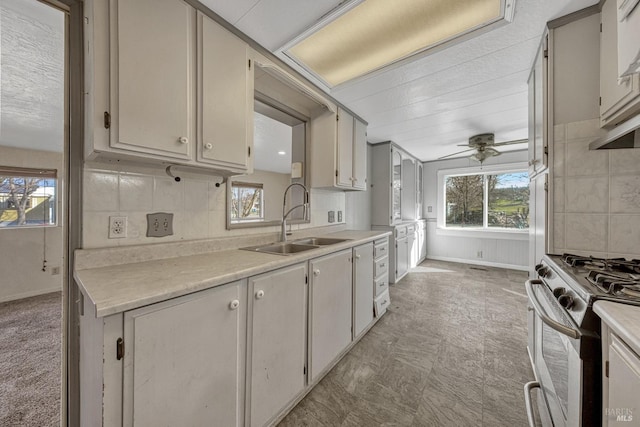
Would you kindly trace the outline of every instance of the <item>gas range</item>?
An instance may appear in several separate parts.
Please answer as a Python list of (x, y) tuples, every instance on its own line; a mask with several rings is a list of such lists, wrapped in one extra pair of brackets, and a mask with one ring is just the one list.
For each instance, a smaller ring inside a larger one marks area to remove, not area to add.
[[(543, 259), (541, 266), (547, 264), (563, 277), (567, 283), (588, 305), (592, 305), (594, 300), (601, 299), (640, 306), (640, 260), (629, 260), (622, 258), (607, 259), (569, 254), (561, 255), (546, 255)], [(537, 267), (538, 275), (543, 277)]]

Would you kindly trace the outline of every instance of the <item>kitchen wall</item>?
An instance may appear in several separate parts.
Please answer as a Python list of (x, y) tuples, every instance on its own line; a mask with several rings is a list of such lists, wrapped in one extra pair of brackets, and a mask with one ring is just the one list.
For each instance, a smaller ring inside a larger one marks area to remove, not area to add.
[[(62, 271), (63, 259), (62, 206), (62, 197), (58, 197), (58, 206), (59, 218), (57, 227), (0, 228), (0, 270), (2, 274), (0, 281), (0, 302), (23, 298), (60, 290), (62, 289), (62, 274), (52, 275), (52, 268), (57, 267)], [(0, 157), (2, 165), (21, 167), (47, 168), (56, 169), (62, 173), (63, 167), (63, 153), (20, 149), (0, 146)], [(62, 178), (58, 179), (58, 191), (61, 196), (63, 187)], [(46, 256), (47, 268), (43, 273), (43, 256)], [(46, 247), (44, 243), (46, 233)]]
[(550, 252), (555, 253), (565, 252), (606, 257), (640, 258), (640, 149), (599, 150), (595, 151), (588, 150), (589, 143), (601, 134), (598, 118), (588, 120), (555, 125), (554, 130), (554, 141), (552, 179), (553, 183), (552, 206), (552, 235)]
[[(523, 234), (519, 239), (509, 238), (501, 238), (507, 236), (502, 235), (486, 233), (487, 237), (469, 236), (456, 236), (448, 235), (437, 229), (437, 215), (440, 210), (440, 205), (437, 196), (438, 170), (474, 167), (478, 167), (478, 163), (467, 158), (458, 158), (424, 163), (424, 215), (427, 220), (427, 258), (447, 261), (464, 262), (472, 264), (487, 265), (524, 270), (527, 270), (529, 249), (528, 242), (528, 234)], [(483, 163), (489, 165), (527, 162), (527, 152), (523, 151), (508, 152), (496, 157), (490, 158)], [(482, 251), (482, 258), (478, 257), (478, 251)]]
[[(280, 230), (279, 226), (226, 230), (226, 186), (215, 187), (215, 183), (221, 181), (218, 177), (196, 174), (182, 174), (180, 183), (166, 175), (164, 169), (154, 167), (97, 163), (87, 163), (84, 170), (83, 193), (83, 248), (91, 248), (121, 246), (187, 240), (249, 235), (260, 233), (273, 233), (274, 240)], [(325, 226), (329, 225), (327, 210), (343, 210), (343, 224), (346, 220), (345, 192), (312, 189), (310, 193), (311, 220), (309, 224), (292, 225), (293, 230)], [(174, 235), (162, 238), (146, 238), (146, 213), (161, 212), (174, 213)], [(109, 216), (128, 216), (127, 237), (122, 239), (108, 239)]]

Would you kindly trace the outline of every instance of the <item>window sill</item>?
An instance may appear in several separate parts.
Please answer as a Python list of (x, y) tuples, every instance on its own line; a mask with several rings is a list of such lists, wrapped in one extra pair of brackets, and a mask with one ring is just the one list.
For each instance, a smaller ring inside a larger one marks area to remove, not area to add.
[(518, 231), (514, 230), (496, 229), (464, 228), (450, 228), (436, 227), (436, 235), (449, 236), (493, 239), (516, 240), (525, 241), (529, 239), (529, 229)]

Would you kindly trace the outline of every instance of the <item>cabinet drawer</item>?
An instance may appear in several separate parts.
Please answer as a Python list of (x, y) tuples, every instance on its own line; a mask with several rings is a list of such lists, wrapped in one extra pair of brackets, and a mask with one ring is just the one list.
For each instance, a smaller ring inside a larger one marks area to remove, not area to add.
[(407, 227), (405, 226), (401, 226), (403, 227), (397, 227), (396, 230), (396, 238), (401, 238), (406, 236), (407, 234)]
[(375, 288), (375, 297), (376, 297), (380, 296), (383, 292), (388, 291), (388, 275), (384, 275), (374, 280)]
[(375, 317), (379, 317), (385, 313), (387, 308), (390, 304), (390, 299), (388, 289), (375, 299), (374, 310)]
[(411, 234), (415, 232), (416, 230), (416, 224), (407, 226), (407, 234)]
[(388, 242), (385, 240), (384, 242), (380, 244), (376, 244), (374, 248), (374, 259), (377, 259), (382, 257), (386, 257), (388, 254)]
[(383, 237), (385, 238), (378, 239), (374, 241), (374, 246), (378, 246), (384, 244), (388, 244), (389, 239), (387, 238), (389, 237)]
[(388, 269), (388, 257), (385, 257), (375, 261), (374, 273), (374, 277), (379, 277), (384, 274), (387, 273)]

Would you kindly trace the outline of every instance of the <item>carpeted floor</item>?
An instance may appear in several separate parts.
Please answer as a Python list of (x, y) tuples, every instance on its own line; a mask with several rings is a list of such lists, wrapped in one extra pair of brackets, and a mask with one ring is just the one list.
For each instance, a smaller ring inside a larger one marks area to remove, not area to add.
[(60, 291), (35, 297), (10, 302), (0, 303), (0, 426), (35, 426), (39, 427), (56, 426), (60, 424), (61, 339), (62, 301)]

